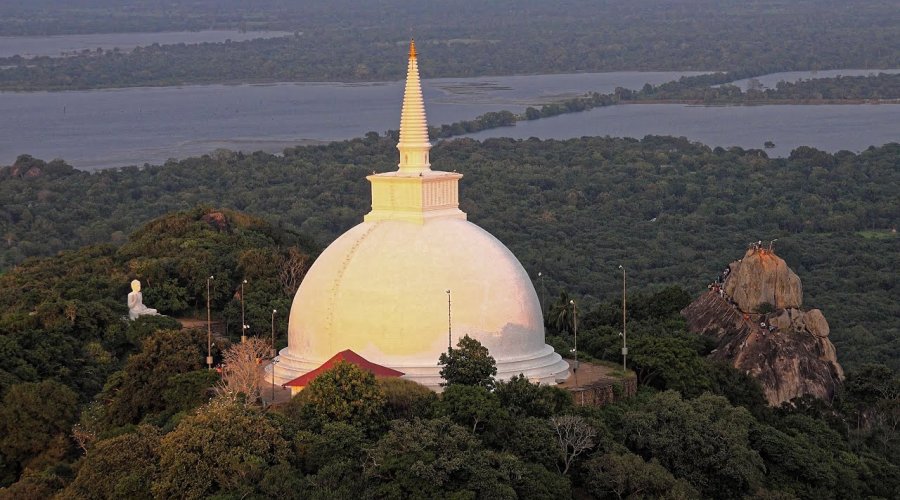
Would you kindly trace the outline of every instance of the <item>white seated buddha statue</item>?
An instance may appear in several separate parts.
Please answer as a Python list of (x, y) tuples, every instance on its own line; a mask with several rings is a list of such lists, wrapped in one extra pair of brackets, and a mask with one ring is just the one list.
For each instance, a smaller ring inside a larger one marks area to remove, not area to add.
[(131, 283), (132, 292), (128, 294), (129, 319), (134, 320), (140, 316), (149, 315), (159, 315), (158, 310), (146, 307), (143, 303), (141, 288), (141, 283), (137, 280), (133, 280)]

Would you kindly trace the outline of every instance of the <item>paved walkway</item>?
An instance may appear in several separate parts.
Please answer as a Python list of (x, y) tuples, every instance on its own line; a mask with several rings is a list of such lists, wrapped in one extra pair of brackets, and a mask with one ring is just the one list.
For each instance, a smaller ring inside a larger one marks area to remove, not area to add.
[(291, 393), (290, 389), (282, 388), (277, 382), (274, 386), (274, 393), (273, 392), (272, 378), (267, 370), (271, 363), (271, 360), (265, 360), (260, 367), (260, 375), (262, 379), (261, 388), (261, 396), (264, 406), (269, 406), (273, 401), (273, 394), (274, 394), (274, 404), (279, 405), (287, 403), (291, 398)]
[(612, 375), (619, 370), (603, 365), (580, 361), (577, 373), (573, 370), (575, 360), (567, 359), (566, 360), (570, 367), (570, 375), (564, 383), (556, 385), (558, 387), (570, 390), (575, 388), (591, 386), (601, 382), (607, 382), (612, 383), (621, 380), (621, 377)]

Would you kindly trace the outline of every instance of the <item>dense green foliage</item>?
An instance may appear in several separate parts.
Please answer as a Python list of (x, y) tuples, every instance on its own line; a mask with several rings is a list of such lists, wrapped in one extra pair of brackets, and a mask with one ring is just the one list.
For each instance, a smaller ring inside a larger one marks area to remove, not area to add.
[(758, 81), (751, 79), (745, 90), (731, 84), (712, 86), (703, 85), (710, 79), (702, 77), (686, 77), (674, 82), (665, 83), (656, 86), (646, 85), (639, 91), (623, 91), (617, 94), (622, 102), (633, 101), (667, 101), (698, 102), (708, 104), (741, 104), (855, 102), (862, 100), (876, 100), (894, 101), (900, 98), (900, 74), (880, 73), (876, 75), (849, 77), (817, 78), (792, 82), (779, 81), (774, 88), (762, 88)]
[(495, 360), (490, 354), (487, 348), (479, 342), (468, 335), (464, 335), (458, 342), (456, 348), (448, 347), (448, 351), (440, 355), (438, 363), (441, 367), (440, 374), (444, 381), (443, 386), (458, 384), (483, 387), (489, 389), (494, 386), (494, 377), (497, 373)]
[(213, 401), (182, 421), (175, 429), (162, 438), (159, 448), (159, 475), (152, 485), (152, 492), (155, 498), (204, 498), (217, 493), (229, 493), (239, 497), (254, 492), (272, 466), (287, 462), (289, 443), (282, 435), (280, 427), (271, 418), (254, 408), (249, 408), (226, 398)]
[[(0, 277), (0, 396), (4, 397), (0, 436), (0, 476), (17, 475), (26, 467), (69, 456), (71, 428), (78, 420), (78, 404), (96, 398), (98, 403), (82, 414), (81, 425), (86, 442), (142, 423), (173, 425), (186, 413), (209, 399), (208, 389), (218, 376), (206, 370), (207, 332), (183, 329), (170, 317), (145, 317), (128, 322), (126, 299), (130, 279), (139, 278), (145, 283), (145, 302), (167, 314), (185, 314), (205, 306), (205, 277), (215, 273), (211, 297), (216, 320), (231, 318), (232, 325), (239, 325), (239, 307), (233, 293), (245, 275), (254, 284), (253, 295), (248, 294), (248, 317), (267, 325), (271, 305), (286, 309), (293, 291), (286, 292), (281, 270), (294, 257), (309, 260), (308, 250), (292, 234), (279, 232), (264, 222), (230, 210), (200, 209), (166, 216), (143, 227), (118, 249), (108, 245), (87, 247), (52, 258), (30, 259)], [(286, 318), (279, 316), (277, 325), (280, 345), (285, 343)], [(216, 335), (213, 355), (228, 340)], [(237, 337), (237, 327), (229, 333)]]
[[(584, 138), (565, 141), (461, 140), (439, 142), (432, 151), (436, 169), (461, 171), (461, 207), (471, 219), (508, 245), (532, 276), (543, 273), (538, 292), (551, 297), (566, 289), (586, 310), (594, 303), (619, 296), (618, 263), (626, 264), (631, 291), (676, 284), (695, 294), (727, 263), (741, 257), (748, 241), (779, 238), (776, 250), (803, 280), (805, 305), (822, 309), (828, 319), (840, 361), (848, 368), (868, 360), (900, 368), (896, 269), (900, 268), (895, 229), (900, 211), (900, 146), (892, 144), (855, 154), (848, 152), (830, 154), (802, 146), (788, 158), (770, 159), (760, 150), (710, 148), (681, 139), (650, 137), (643, 139)], [(73, 246), (99, 242), (120, 243), (140, 222), (181, 207), (213, 202), (267, 216), (276, 226), (301, 231), (324, 245), (361, 220), (369, 205), (368, 172), (390, 170), (396, 162), (395, 142), (372, 133), (365, 138), (322, 146), (289, 148), (282, 157), (260, 153), (226, 153), (167, 163), (163, 166), (109, 170), (91, 174), (74, 170), (61, 162), (46, 163), (24, 156), (12, 167), (0, 169), (0, 232), (4, 237), (0, 260), (6, 268), (30, 256), (46, 255)], [(235, 268), (225, 266), (214, 272), (194, 263), (178, 288), (203, 300), (206, 276), (238, 269), (228, 279), (251, 276), (247, 294), (252, 332), (269, 325), (271, 308), (255, 294), (274, 283), (251, 274), (272, 272), (265, 259), (246, 251)], [(69, 301), (96, 289), (107, 300), (123, 295), (129, 277), (124, 272), (109, 285), (45, 277), (46, 288), (25, 284), (39, 276), (31, 266), (5, 279), (17, 281), (27, 296), (56, 289)], [(156, 277), (145, 290), (146, 303), (154, 307), (150, 294), (165, 287), (168, 263), (143, 256)], [(69, 255), (66, 267), (107, 269), (100, 261)], [(224, 304), (234, 289), (215, 284), (216, 304)], [(59, 308), (58, 322), (65, 322), (65, 302), (35, 301)], [(116, 251), (103, 247), (86, 251), (112, 260)], [(26, 308), (16, 308), (22, 321), (35, 321)], [(272, 308), (287, 311), (289, 292)], [(13, 292), (0, 298), (5, 306), (22, 294)], [(237, 301), (231, 301), (230, 318), (238, 318)]]
[(779, 82), (774, 89), (765, 89), (764, 94), (767, 98), (790, 99), (900, 99), (900, 74), (891, 74), (879, 73), (879, 75), (850, 77), (839, 76), (834, 78), (817, 78), (795, 82)]
[(118, 498), (146, 499), (151, 498), (148, 485), (159, 474), (160, 430), (152, 425), (141, 425), (131, 432), (100, 441), (90, 455), (86, 456), (80, 467), (76, 478), (67, 487), (64, 495), (79, 498), (89, 497), (110, 499)]
[[(119, 320), (127, 308), (124, 301), (131, 278), (142, 280), (144, 303), (172, 316), (195, 313), (206, 308), (207, 277), (211, 276), (211, 300), (218, 319), (225, 320), (229, 335), (240, 336), (240, 281), (245, 278), (245, 310), (252, 332), (267, 336), (271, 333), (272, 308), (286, 311), (297, 285), (311, 262), (312, 244), (292, 233), (277, 230), (265, 222), (233, 211), (199, 208), (188, 212), (173, 214), (147, 224), (128, 238), (117, 235), (113, 240), (124, 243), (119, 247), (101, 246), (86, 248), (77, 253), (66, 255), (51, 267), (40, 261), (31, 261), (0, 277), (0, 286), (11, 291), (0, 299), (5, 311), (0, 327), (12, 328), (8, 341), (15, 339), (17, 334), (40, 326), (69, 332), (74, 331), (86, 339), (112, 324), (102, 347), (118, 356), (138, 341), (126, 330), (137, 328), (145, 319), (126, 327)], [(286, 316), (276, 316), (276, 330), (284, 332)], [(100, 203), (87, 210), (105, 210)], [(22, 340), (39, 343), (39, 338)], [(16, 367), (15, 362), (3, 367)], [(28, 315), (35, 310), (41, 314)]]
[(37, 383), (23, 383), (12, 386), (4, 395), (0, 410), (0, 454), (9, 465), (18, 464), (40, 468), (66, 456), (69, 429), (75, 423), (77, 415), (77, 394), (69, 388), (54, 381), (47, 380)]
[(383, 424), (384, 407), (386, 400), (383, 390), (379, 387), (373, 374), (366, 372), (347, 362), (340, 361), (331, 369), (315, 378), (302, 392), (300, 397), (295, 398), (288, 406), (288, 414), (292, 414), (307, 421), (310, 427), (320, 429), (328, 423), (338, 421), (348, 423), (362, 429), (372, 430), (379, 429)]
[[(791, 496), (799, 498), (896, 497), (900, 490), (897, 424), (900, 376), (885, 365), (866, 365), (850, 372), (832, 407), (811, 399), (778, 409), (765, 407), (759, 387), (745, 376), (705, 360), (709, 345), (686, 334), (678, 312), (691, 296), (675, 286), (630, 296), (628, 320), (632, 364), (644, 388), (638, 396), (600, 409), (576, 406), (568, 392), (515, 377), (485, 389), (483, 376), (456, 380), (439, 396), (411, 382), (398, 379), (380, 380), (344, 362), (321, 375), (285, 407), (265, 410), (223, 394), (208, 402), (217, 375), (202, 368), (205, 333), (178, 329), (166, 318), (144, 318), (123, 326), (119, 320), (62, 329), (59, 336), (105, 360), (109, 368), (92, 373), (105, 388), (100, 393), (45, 372), (32, 373), (34, 382), (8, 380), (0, 410), (0, 498), (115, 498), (292, 497), (331, 498), (571, 498), (575, 495), (609, 499), (631, 494), (670, 498), (719, 498)], [(104, 302), (109, 289), (124, 295), (126, 269), (133, 273), (135, 254), (151, 260), (173, 259), (173, 270), (189, 266), (196, 254), (230, 255), (237, 251), (277, 249), (285, 237), (260, 221), (230, 211), (202, 209), (162, 217), (134, 233), (123, 248), (90, 247), (51, 258), (29, 260), (0, 277), (4, 291), (46, 285), (62, 294), (82, 297), (73, 310), (107, 307), (115, 319), (124, 312), (124, 304)], [(579, 308), (579, 346), (586, 357), (615, 360), (621, 316), (616, 299)], [(54, 307), (35, 307), (58, 296), (41, 290), (19, 296), (3, 316), (4, 338), (23, 328), (20, 310), (35, 310), (27, 339), (59, 328)], [(551, 327), (555, 342), (567, 355), (573, 332)], [(72, 288), (93, 273), (110, 283), (91, 289)], [(464, 338), (453, 352), (484, 352), (478, 341)], [(216, 297), (215, 310), (227, 309), (231, 292)], [(591, 437), (575, 447), (566, 437), (580, 433)], [(186, 302), (195, 303), (199, 292), (185, 285)], [(228, 285), (232, 291), (242, 276), (235, 273)], [(28, 351), (3, 351), (12, 360)], [(571, 423), (570, 434), (561, 432), (562, 421)]]
[(212, 27), (282, 28), (298, 34), (284, 38), (213, 44), (151, 46), (130, 53), (112, 50), (64, 58), (2, 59), (0, 66), (13, 66), (0, 72), (0, 89), (64, 89), (245, 81), (375, 81), (400, 79), (405, 72), (404, 37), (412, 34), (429, 62), (422, 67), (424, 77), (493, 75), (630, 70), (733, 70), (749, 76), (785, 70), (843, 68), (898, 68), (900, 31), (897, 10), (890, 0), (862, 0), (851, 3), (834, 0), (755, 0), (693, 0), (667, 3), (662, 8), (656, 0), (596, 2), (592, 0), (531, 0), (414, 2), (409, 0), (370, 2), (319, 0), (296, 3), (266, 0), (249, 5), (231, 0), (226, 7), (206, 0), (166, 4), (137, 0), (126, 2), (50, 0), (0, 8), (0, 34), (43, 34), (67, 32), (150, 31)]

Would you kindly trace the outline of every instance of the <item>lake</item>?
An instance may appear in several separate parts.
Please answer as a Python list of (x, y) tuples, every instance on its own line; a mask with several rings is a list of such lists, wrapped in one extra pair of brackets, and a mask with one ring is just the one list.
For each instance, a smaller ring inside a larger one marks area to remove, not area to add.
[(695, 106), (675, 104), (628, 104), (593, 109), (589, 111), (518, 123), (515, 127), (488, 130), (468, 136), (480, 140), (491, 137), (566, 139), (584, 136), (618, 136), (642, 138), (647, 135), (665, 135), (680, 136), (712, 146), (739, 146), (745, 148), (763, 149), (766, 141), (773, 141), (777, 147), (765, 150), (769, 156), (787, 156), (793, 148), (805, 145), (831, 152), (842, 150), (860, 151), (870, 146), (900, 141), (900, 105), (776, 105), (754, 106)]
[[(369, 131), (383, 132), (398, 127), (404, 82), (364, 84), (326, 83), (286, 83), (266, 85), (213, 85), (56, 92), (1, 92), (0, 102), (0, 165), (11, 164), (20, 153), (48, 160), (61, 157), (77, 168), (88, 170), (131, 165), (158, 164), (167, 160), (208, 153), (220, 147), (234, 150), (278, 152), (297, 144), (357, 138)], [(642, 137), (649, 134), (671, 134), (717, 146), (761, 147), (769, 139), (778, 146), (769, 155), (785, 155), (795, 146), (810, 145), (829, 151), (848, 149), (854, 151), (900, 139), (899, 105), (713, 107), (629, 104), (550, 118), (475, 134), (476, 139), (496, 136), (558, 138), (603, 135)], [(657, 84), (695, 73), (663, 72), (618, 72), (607, 73), (424, 80), (423, 87), (429, 124), (438, 125), (473, 118), (488, 111), (509, 110), (515, 112), (559, 98), (583, 94), (590, 91), (611, 92), (616, 86), (638, 89), (646, 83)]]
[(191, 44), (223, 42), (227, 40), (240, 41), (262, 38), (274, 38), (293, 34), (288, 32), (219, 30), (205, 30), (192, 32), (115, 33), (107, 34), (90, 34), (43, 36), (0, 36), (0, 57), (8, 57), (18, 55), (25, 57), (48, 56), (55, 57), (85, 50), (108, 49), (118, 48), (124, 51), (129, 51), (138, 46), (148, 46), (154, 44)]
[[(0, 164), (10, 164), (22, 152), (44, 159), (63, 158), (74, 166), (87, 170), (148, 163), (161, 163), (169, 159), (204, 154), (219, 148), (275, 152), (302, 143), (348, 139), (361, 136), (370, 131), (382, 132), (398, 128), (403, 91), (403, 81), (367, 84), (321, 83), (286, 83), (266, 85), (210, 85), (55, 92), (0, 92), (0, 126)], [(506, 109), (519, 112), (529, 105), (538, 105), (562, 97), (579, 95), (592, 90), (610, 92), (617, 86), (638, 88), (647, 83), (662, 83), (690, 73), (650, 72), (611, 73), (424, 80), (423, 87), (429, 123), (440, 124), (471, 119), (486, 112)]]

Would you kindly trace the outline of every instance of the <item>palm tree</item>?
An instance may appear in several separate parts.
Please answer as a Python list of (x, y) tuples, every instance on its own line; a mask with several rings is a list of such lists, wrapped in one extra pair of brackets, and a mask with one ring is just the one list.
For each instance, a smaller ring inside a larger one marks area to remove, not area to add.
[(553, 328), (560, 332), (572, 333), (574, 330), (573, 318), (574, 320), (573, 308), (570, 303), (570, 299), (566, 291), (562, 291), (558, 300), (551, 305), (548, 312), (547, 325)]

